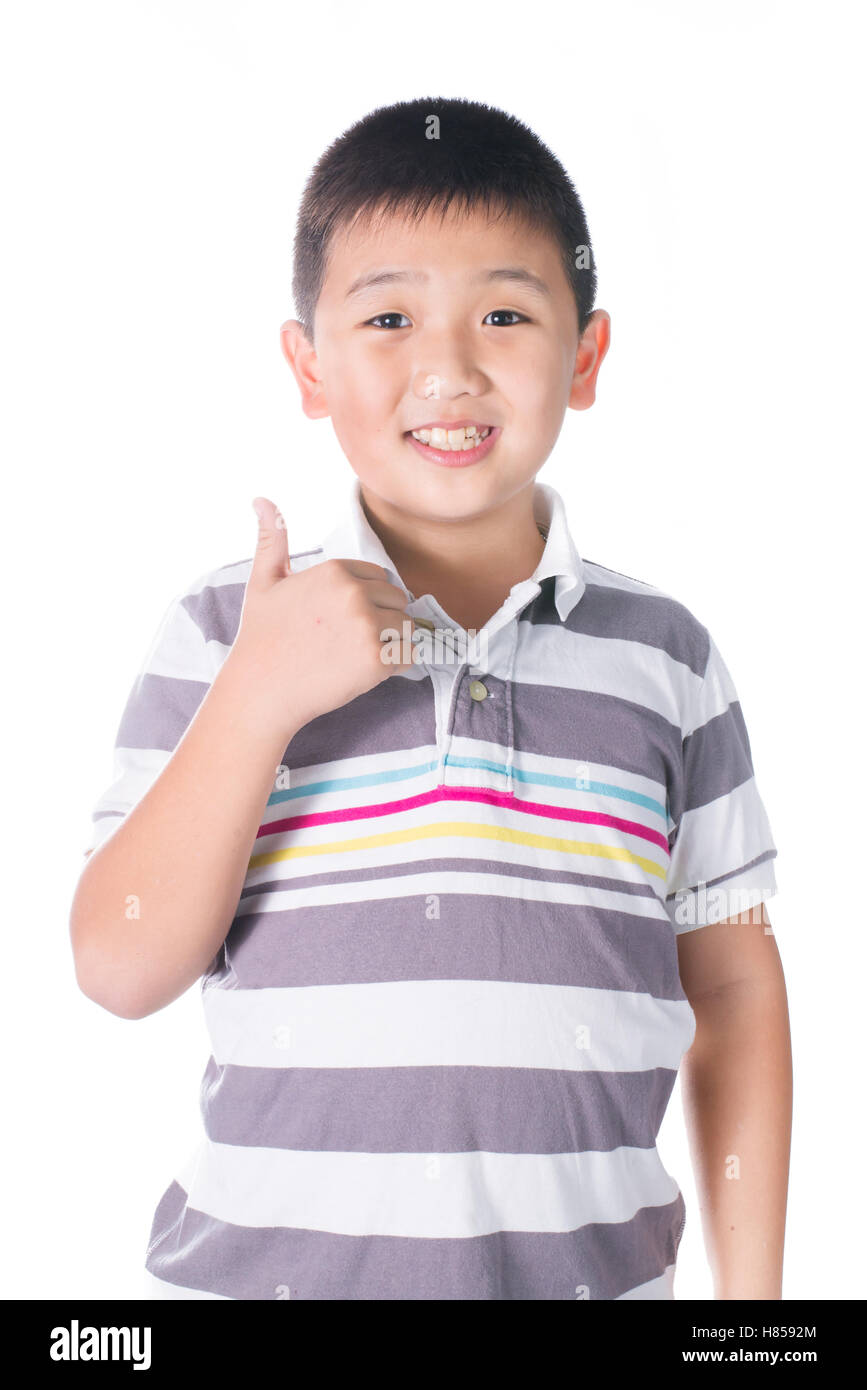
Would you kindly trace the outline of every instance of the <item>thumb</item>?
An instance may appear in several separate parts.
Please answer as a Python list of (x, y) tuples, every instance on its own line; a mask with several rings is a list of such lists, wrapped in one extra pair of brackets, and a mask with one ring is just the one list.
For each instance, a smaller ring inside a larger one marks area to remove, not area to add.
[(291, 574), (288, 546), (288, 536), (284, 519), (272, 501), (263, 497), (255, 497), (252, 504), (259, 520), (259, 528), (257, 545), (249, 578), (254, 587), (270, 586), (274, 582)]

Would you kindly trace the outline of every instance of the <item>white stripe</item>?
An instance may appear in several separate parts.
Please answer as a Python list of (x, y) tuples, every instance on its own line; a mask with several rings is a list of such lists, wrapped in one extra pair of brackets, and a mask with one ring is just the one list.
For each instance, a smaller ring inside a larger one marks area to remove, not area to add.
[(659, 1000), (646, 993), (531, 983), (449, 979), (246, 989), (211, 988), (202, 999), (216, 1063), (271, 1068), (458, 1066), (541, 1068), (569, 1071), (640, 1071), (657, 1067), (676, 1068), (695, 1035), (695, 1017), (687, 1000)]
[[(284, 843), (279, 835), (255, 841), (250, 858), (288, 848), (335, 844), (334, 850), (257, 865), (247, 871), (246, 887), (283, 875), (298, 880), (307, 875), (361, 871), (415, 861), (450, 859), (454, 861), (484, 859), (494, 864), (525, 865), (541, 870), (572, 872), (619, 879), (636, 884), (647, 884), (661, 893), (665, 879), (628, 860), (565, 849), (545, 848), (484, 836), (446, 834), (390, 844), (348, 849), (340, 847), (344, 841), (367, 838), (421, 824), (460, 822), (491, 825), (491, 808), (452, 804), (450, 814), (435, 806), (404, 814), (412, 819), (331, 825), (284, 832)], [(659, 846), (608, 827), (583, 824), (562, 828), (544, 817), (534, 822), (524, 813), (517, 824), (514, 814), (510, 828), (552, 839), (618, 847), (665, 870), (668, 865), (668, 854)]]
[[(563, 787), (515, 779), (515, 794), (526, 799), (542, 801), (556, 805), (570, 805), (577, 789), (578, 760), (518, 750), (512, 759), (514, 768), (525, 773), (531, 778), (537, 773), (547, 776), (562, 777), (571, 785)], [(581, 776), (588, 780), (628, 790), (651, 798), (665, 806), (666, 786), (656, 780), (609, 765), (581, 761)], [(503, 765), (507, 763), (509, 750), (496, 743), (454, 736), (449, 744), (449, 757), (477, 759)], [(627, 800), (602, 795), (599, 800), (599, 809), (603, 807), (613, 814), (632, 818), (633, 810), (647, 815), (654, 828), (663, 828), (662, 815)], [(451, 783), (465, 782), (475, 786), (475, 779), (489, 777), (491, 787), (504, 790), (505, 773), (492, 773), (482, 769), (458, 767), (450, 764), (447, 769)], [(478, 785), (489, 785), (482, 780)]]
[(125, 818), (125, 813), (118, 812), (111, 814), (105, 814), (92, 823), (89, 836), (86, 843), (83, 847), (82, 853), (86, 855), (99, 847), (106, 842)]
[(515, 682), (551, 686), (611, 696), (647, 707), (680, 729), (684, 711), (690, 708), (702, 680), (685, 663), (675, 660), (665, 650), (633, 640), (592, 636), (552, 625), (523, 622), (513, 678)]
[(206, 642), (201, 631), (181, 602), (186, 593), (173, 600), (152, 641), (139, 673), (211, 683), (228, 652), (229, 647), (216, 641)]
[(185, 596), (198, 595), (205, 587), (218, 588), (241, 584), (246, 585), (252, 567), (253, 559), (252, 557), (227, 566), (206, 571), (197, 577), (184, 592)]
[(726, 666), (716, 645), (711, 637), (709, 641), (709, 655), (704, 679), (696, 691), (692, 706), (686, 717), (683, 728), (685, 737), (712, 719), (725, 712), (731, 703), (739, 699), (731, 674)]
[(676, 1265), (671, 1263), (666, 1269), (662, 1275), (633, 1288), (618, 1296), (622, 1300), (651, 1300), (674, 1299), (673, 1284)]
[[(751, 867), (715, 886), (703, 890), (684, 892), (667, 906), (676, 935), (704, 926), (727, 920), (752, 910), (771, 899), (777, 891), (773, 859)], [(757, 925), (761, 923), (762, 917), (757, 915), (753, 920)]]
[[(618, 911), (659, 920), (667, 914), (662, 901), (663, 880), (656, 880), (653, 897), (570, 883), (549, 881), (488, 873), (462, 872), (437, 869), (429, 872), (354, 881), (348, 879), (337, 883), (250, 894), (239, 902), (235, 916), (241, 917), (252, 912), (279, 912), (308, 907), (359, 903), (431, 894), (459, 894), (477, 896), (503, 896), (529, 902), (548, 902)], [(296, 861), (263, 867), (249, 873), (246, 881), (248, 886), (280, 876), (302, 881), (305, 873), (312, 876), (321, 871), (321, 857), (308, 861)], [(615, 861), (586, 859), (575, 855), (571, 868), (582, 873), (613, 877), (624, 867)], [(346, 854), (342, 867), (349, 868)]]
[(175, 1171), (175, 1180), (184, 1192), (188, 1194), (196, 1173), (197, 1168), (204, 1151), (205, 1141), (204, 1137), (199, 1139)]
[(440, 1154), (318, 1152), (209, 1143), (190, 1193), (189, 1206), (213, 1219), (241, 1227), (287, 1227), (354, 1235), (373, 1235), (418, 1238), (467, 1238), (501, 1231), (568, 1232), (593, 1222), (629, 1222), (642, 1207), (672, 1203), (680, 1189), (664, 1168), (656, 1150), (624, 1147), (604, 1152), (545, 1154), (509, 1154), (480, 1151)]
[[(702, 806), (683, 813), (669, 866), (665, 893), (670, 894), (711, 880), (738, 869), (767, 851), (775, 848), (766, 810), (759, 794), (755, 778), (751, 777), (733, 790)], [(761, 884), (772, 882), (770, 865), (766, 862), (755, 871), (755, 881)]]
[(305, 786), (333, 780), (342, 781), (365, 777), (384, 777), (392, 771), (404, 771), (407, 767), (437, 762), (437, 748), (431, 744), (392, 752), (353, 757), (335, 761), (325, 761), (297, 769), (289, 769), (275, 780), (274, 794), (278, 795), (281, 790), (292, 790), (295, 794), (267, 806), (262, 822), (263, 826), (275, 821), (301, 814), (370, 805), (372, 799), (385, 802), (415, 795), (429, 788), (435, 771), (427, 768), (411, 777), (403, 777), (392, 781), (374, 782), (359, 786), (300, 794)]
[[(338, 840), (414, 831), (432, 825), (446, 825), (456, 821), (491, 829), (493, 814), (498, 818), (492, 823), (496, 828), (554, 839), (622, 847), (667, 867), (668, 853), (658, 845), (633, 832), (591, 822), (555, 818), (520, 807), (521, 801), (531, 805), (533, 797), (515, 794), (516, 806), (492, 806), (487, 801), (439, 799), (416, 806), (380, 814), (274, 831), (257, 837), (253, 854), (268, 853), (280, 847), (280, 838), (290, 840), (293, 847), (328, 844)], [(662, 834), (661, 822), (650, 826), (651, 811), (642, 807), (633, 807), (622, 818)], [(572, 809), (583, 809), (595, 813), (598, 808), (593, 797), (576, 789)], [(508, 862), (514, 862), (515, 852), (521, 848), (511, 842), (485, 839), (500, 854), (504, 848)], [(407, 849), (401, 845), (399, 862), (405, 862)], [(337, 809), (332, 801), (329, 810)], [(558, 854), (562, 851), (540, 851)]]
[[(85, 848), (98, 846), (106, 840), (120, 822), (148, 791), (171, 756), (169, 752), (161, 750), (126, 748), (118, 745), (113, 752), (113, 780), (94, 804), (91, 815), (101, 817), (93, 822), (90, 838)], [(111, 814), (107, 824), (103, 817), (105, 811)]]
[[(372, 805), (410, 797), (437, 787), (438, 749), (432, 744), (381, 754), (374, 754), (315, 764), (282, 774), (283, 789), (291, 789), (297, 794), (267, 806), (262, 825), (295, 815)], [(588, 791), (579, 785), (579, 779), (632, 791), (665, 805), (667, 787), (653, 780), (606, 765), (544, 755), (516, 753), (512, 765), (531, 779), (536, 774), (563, 778), (568, 785), (560, 786), (516, 778), (512, 789), (518, 801), (539, 801), (552, 806), (586, 809), (636, 821), (664, 834), (668, 829), (660, 813), (627, 799)], [(448, 785), (506, 792), (508, 749), (498, 744), (455, 736), (449, 745), (449, 756), (500, 765), (503, 771), (450, 764), (447, 768)], [(410, 777), (300, 795), (303, 788), (323, 781), (385, 776), (390, 772), (428, 763), (435, 765)]]

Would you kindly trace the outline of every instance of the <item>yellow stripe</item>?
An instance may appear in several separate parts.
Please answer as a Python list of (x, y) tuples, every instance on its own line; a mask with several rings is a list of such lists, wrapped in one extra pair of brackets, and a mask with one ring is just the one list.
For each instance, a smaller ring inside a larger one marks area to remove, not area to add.
[(624, 848), (538, 835), (501, 826), (471, 823), (445, 823), (322, 844), (296, 846), (252, 856), (247, 867), (251, 869), (296, 858), (370, 849), (386, 846), (411, 843), (419, 840), (448, 837), (459, 837), (489, 839), (529, 847), (552, 850), (562, 853), (586, 855), (631, 863), (664, 880), (668, 870), (651, 860), (634, 854)]

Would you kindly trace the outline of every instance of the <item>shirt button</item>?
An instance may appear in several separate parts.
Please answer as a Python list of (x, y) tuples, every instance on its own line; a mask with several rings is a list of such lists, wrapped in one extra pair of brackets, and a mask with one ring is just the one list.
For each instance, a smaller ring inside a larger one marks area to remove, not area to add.
[(486, 698), (489, 692), (483, 682), (476, 680), (472, 680), (469, 685), (469, 694), (473, 700), (480, 701)]

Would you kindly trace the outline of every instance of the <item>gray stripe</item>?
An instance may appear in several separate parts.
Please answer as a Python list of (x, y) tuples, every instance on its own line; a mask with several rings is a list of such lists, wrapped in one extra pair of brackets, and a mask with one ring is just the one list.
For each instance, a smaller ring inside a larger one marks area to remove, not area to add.
[(658, 999), (683, 1000), (676, 945), (667, 913), (656, 919), (591, 906), (446, 891), (436, 895), (439, 918), (427, 918), (428, 896), (420, 895), (307, 907), (303, 910), (253, 912), (236, 918), (225, 941), (235, 988), (254, 989), (419, 980), (481, 980), (543, 984), (648, 993)]
[(245, 589), (243, 582), (220, 586), (205, 586), (197, 593), (186, 595), (180, 603), (199, 629), (205, 641), (213, 640), (229, 646), (234, 642), (239, 626)]
[(553, 602), (553, 585), (542, 593), (524, 610), (520, 620), (538, 624), (549, 624), (590, 636), (631, 641), (663, 650), (674, 660), (686, 665), (698, 676), (704, 676), (710, 652), (710, 634), (684, 606), (672, 598), (651, 593), (639, 594), (588, 582), (581, 600), (562, 623)]
[(134, 684), (121, 719), (116, 739), (116, 747), (158, 750), (170, 752), (174, 750), (210, 688), (209, 683), (145, 673)]
[(295, 734), (284, 755), (284, 764), (293, 769), (354, 757), (402, 751), (409, 753), (419, 747), (436, 745), (435, 709), (430, 677), (419, 680), (392, 677), (344, 705), (313, 719)]
[[(509, 721), (513, 719), (515, 751), (595, 762), (646, 777), (663, 785), (680, 762), (681, 732), (661, 716), (641, 705), (616, 697), (552, 686), (506, 683), (487, 676), (486, 681), (502, 695), (499, 700), (476, 701), (456, 695), (452, 706), (453, 734), (510, 747)], [(435, 711), (429, 675), (420, 680), (391, 678), (341, 707), (313, 719), (298, 731), (284, 753), (283, 762), (293, 770), (354, 757), (404, 751), (409, 756), (436, 743)], [(211, 686), (207, 683), (146, 673), (134, 684), (115, 740), (118, 746), (173, 751)], [(463, 671), (462, 682), (469, 682), (469, 671)], [(506, 696), (511, 690), (512, 710)]]
[[(226, 585), (205, 585), (199, 592), (185, 595), (180, 603), (199, 629), (205, 641), (213, 640), (229, 646), (234, 642), (239, 628), (246, 585), (240, 582)], [(320, 553), (322, 547), (313, 550), (291, 554), (289, 562)], [(231, 565), (219, 566), (216, 574), (240, 564), (252, 564), (252, 556)]]
[[(290, 552), (289, 558), (290, 562), (311, 555), (323, 553), (323, 546), (318, 546), (306, 551), (300, 552)], [(243, 559), (229, 564), (218, 567), (218, 572), (244, 564), (252, 566), (254, 556), (248, 556)]]
[[(555, 578), (550, 577), (542, 582), (540, 594), (523, 611), (519, 621), (565, 627), (570, 632), (631, 641), (663, 650), (673, 659), (686, 665), (698, 675), (703, 676), (707, 667), (710, 645), (708, 632), (683, 605), (667, 596), (636, 594), (589, 582), (580, 601), (562, 624), (554, 602)], [(201, 630), (205, 640), (216, 640), (230, 645), (237, 633), (246, 585), (204, 586), (198, 593), (184, 596), (182, 604)], [(290, 555), (290, 561), (321, 553), (321, 548)], [(251, 564), (250, 558), (234, 564)], [(235, 567), (226, 564), (216, 572)]]
[[(429, 678), (419, 681), (390, 679), (344, 706), (313, 719), (296, 734), (284, 753), (283, 762), (292, 769), (311, 766), (348, 757), (407, 750), (435, 744), (435, 713)], [(117, 732), (116, 746), (173, 751), (210, 688), (209, 683), (145, 673), (134, 683)], [(216, 631), (213, 624), (225, 618), (216, 607), (197, 610), (209, 636), (224, 641), (227, 635), (225, 625)]]
[(201, 1109), (206, 1133), (213, 1142), (294, 1150), (375, 1153), (462, 1153), (472, 1151), (551, 1154), (611, 1150), (621, 1146), (652, 1149), (675, 1083), (676, 1071), (665, 1067), (636, 1072), (575, 1072), (515, 1067), (461, 1066), (405, 1066), (364, 1068), (274, 1068), (220, 1065), (211, 1056), (201, 1082)]
[(484, 683), (489, 695), (482, 702), (471, 698), (469, 688), (475, 679), (467, 665), (460, 672), (453, 685), (445, 738), (453, 735), (465, 738), (485, 741), (509, 749), (515, 735), (513, 702), (518, 688), (533, 692), (541, 687), (528, 686), (518, 687), (515, 682), (507, 681), (485, 672)]
[(248, 556), (235, 562), (231, 562), (217, 567), (216, 573), (219, 573), (243, 564), (251, 565), (254, 557)]
[[(725, 874), (704, 882), (704, 887), (710, 888), (724, 882), (776, 857), (778, 852), (776, 847), (764, 852), (747, 863)], [(679, 893), (673, 893), (666, 896), (666, 901), (673, 901)], [(694, 888), (700, 886), (696, 884)]]
[(697, 809), (737, 788), (754, 775), (749, 742), (740, 703), (734, 699), (726, 710), (697, 729), (683, 741), (683, 783), (679, 777), (671, 792), (671, 818), (678, 822), (684, 812)]
[[(519, 751), (544, 756), (593, 762), (648, 778), (663, 787), (674, 776), (681, 762), (682, 731), (662, 716), (640, 704), (609, 695), (548, 685), (512, 684), (514, 732), (514, 747)], [(485, 708), (488, 702), (466, 700), (455, 715), (455, 734), (484, 738), (484, 716), (474, 713)]]
[(611, 1300), (659, 1276), (675, 1262), (685, 1206), (681, 1192), (670, 1204), (643, 1208), (625, 1223), (591, 1223), (571, 1232), (546, 1233), (503, 1231), (480, 1237), (430, 1239), (340, 1235), (297, 1228), (249, 1228), (222, 1223), (185, 1206), (184, 1190), (174, 1181), (163, 1195), (155, 1213), (145, 1267), (161, 1279), (237, 1299), (272, 1300), (289, 1297), (294, 1300), (428, 1300), (439, 1301), (520, 1300), (576, 1301), (576, 1288), (587, 1285), (591, 1300)]
[(444, 858), (440, 857), (393, 864), (304, 875), (297, 860), (289, 872), (292, 877), (264, 880), (243, 888), (239, 900), (277, 891), (286, 891), (344, 884), (351, 890), (353, 884), (419, 873), (432, 874), (439, 872), (495, 873), (499, 876), (512, 876), (523, 879), (573, 885), (626, 894), (658, 899), (658, 895), (650, 884), (567, 870), (542, 869), (536, 866), (469, 858)]

